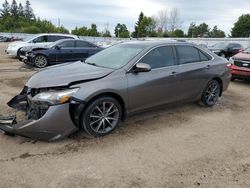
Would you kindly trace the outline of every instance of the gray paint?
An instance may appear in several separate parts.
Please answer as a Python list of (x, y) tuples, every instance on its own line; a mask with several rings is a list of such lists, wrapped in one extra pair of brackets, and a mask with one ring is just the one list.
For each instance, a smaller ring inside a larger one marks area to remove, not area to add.
[[(80, 100), (85, 104), (89, 102), (92, 98), (104, 93), (110, 93), (118, 95), (124, 101), (125, 107), (125, 113), (129, 115), (136, 112), (160, 105), (182, 101), (195, 101), (199, 99), (207, 83), (211, 80), (215, 78), (221, 79), (223, 86), (223, 91), (227, 89), (231, 77), (230, 70), (226, 67), (227, 61), (205, 49), (195, 46), (208, 54), (212, 57), (212, 61), (193, 63), (182, 65), (175, 64), (175, 66), (153, 69), (149, 72), (135, 73), (130, 70), (150, 50), (160, 46), (171, 45), (177, 45), (181, 44), (192, 45), (188, 43), (162, 42), (131, 42), (131, 45), (139, 43), (145, 45), (146, 48), (126, 65), (122, 68), (115, 70), (97, 67), (89, 65), (79, 62), (72, 64), (56, 66), (39, 72), (32, 76), (30, 80), (27, 82), (26, 86), (34, 88), (41, 88), (63, 86), (79, 87), (79, 91), (72, 96)], [(11, 132), (31, 137), (37, 139), (55, 140), (67, 136), (77, 129), (71, 120), (69, 114), (69, 104), (50, 107), (46, 114), (40, 119), (24, 126), (16, 125)], [(5, 130), (2, 125), (0, 129)], [(71, 84), (77, 82), (77, 84)], [(49, 134), (43, 134), (47, 132)]]

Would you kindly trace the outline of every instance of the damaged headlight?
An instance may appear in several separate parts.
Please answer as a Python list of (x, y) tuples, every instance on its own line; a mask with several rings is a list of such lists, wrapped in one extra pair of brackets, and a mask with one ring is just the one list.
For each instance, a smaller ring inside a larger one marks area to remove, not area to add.
[(36, 95), (32, 98), (32, 101), (36, 102), (47, 103), (51, 105), (62, 104), (63, 104), (69, 101), (72, 95), (77, 92), (79, 88), (76, 88), (72, 89), (62, 90), (58, 90), (42, 92)]

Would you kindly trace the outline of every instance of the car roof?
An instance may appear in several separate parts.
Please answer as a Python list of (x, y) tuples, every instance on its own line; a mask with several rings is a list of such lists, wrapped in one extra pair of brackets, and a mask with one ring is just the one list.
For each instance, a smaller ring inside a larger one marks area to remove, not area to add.
[(122, 44), (130, 44), (142, 46), (148, 47), (152, 47), (160, 45), (167, 45), (171, 44), (174, 45), (178, 44), (189, 45), (197, 46), (195, 44), (187, 42), (182, 42), (174, 40), (156, 40), (154, 41), (132, 41), (121, 43)]
[(90, 42), (85, 40), (79, 39), (75, 39), (70, 38), (66, 39), (61, 39), (57, 41), (54, 42), (58, 42), (59, 44), (59, 42), (70, 41), (81, 41), (93, 44), (93, 43)]
[(46, 35), (51, 36), (66, 36), (70, 37), (79, 38), (75, 35), (70, 34), (56, 33), (43, 33), (35, 35), (37, 36), (37, 37)]

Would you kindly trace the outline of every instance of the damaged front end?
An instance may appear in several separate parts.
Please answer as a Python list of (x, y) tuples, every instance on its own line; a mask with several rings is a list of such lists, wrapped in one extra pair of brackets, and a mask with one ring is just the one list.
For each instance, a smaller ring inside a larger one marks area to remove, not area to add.
[(9, 135), (19, 135), (31, 138), (35, 140), (41, 140), (52, 141), (64, 138), (65, 137), (78, 130), (77, 126), (73, 123), (72, 116), (70, 110), (73, 102), (71, 102), (71, 94), (77, 91), (76, 89), (62, 88), (38, 89), (28, 88), (26, 85), (19, 95), (16, 96), (7, 103), (9, 106), (19, 111), (25, 112), (25, 120), (19, 121), (14, 115), (8, 116), (0, 116), (0, 130)]

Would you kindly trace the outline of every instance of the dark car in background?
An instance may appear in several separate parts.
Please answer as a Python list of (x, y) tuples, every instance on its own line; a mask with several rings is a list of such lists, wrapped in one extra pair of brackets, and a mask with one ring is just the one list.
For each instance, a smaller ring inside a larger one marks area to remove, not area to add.
[(229, 58), (238, 53), (239, 53), (239, 51), (243, 49), (243, 46), (241, 44), (237, 43), (231, 43), (221, 42), (219, 43), (218, 43), (210, 47), (209, 46), (209, 50), (210, 50), (216, 54), (222, 57)]
[(249, 47), (237, 54), (231, 58), (230, 59), (231, 66), (231, 70), (232, 78), (231, 79), (232, 81), (236, 79), (250, 79), (250, 47)]
[(58, 139), (62, 139), (76, 131), (83, 130), (87, 133), (95, 137), (107, 135), (112, 132), (125, 117), (160, 105), (184, 102), (196, 102), (201, 101), (205, 106), (210, 107), (216, 104), (219, 98), (228, 87), (231, 77), (230, 70), (227, 65), (228, 61), (219, 57), (211, 52), (194, 44), (178, 42), (141, 41), (118, 44), (108, 48), (88, 58), (83, 62), (78, 61), (74, 63), (51, 67), (38, 72), (31, 77), (20, 94), (12, 99), (8, 104), (10, 107), (25, 111), (27, 120), (21, 123), (13, 117), (4, 117), (0, 118), (0, 129), (6, 133), (20, 135), (36, 139), (53, 141)]
[(73, 39), (64, 39), (56, 42), (52, 44), (45, 48), (33, 48), (29, 51), (25, 53), (25, 56), (21, 56), (21, 60), (27, 64), (40, 68), (43, 68), (49, 65), (53, 65), (62, 63), (78, 61), (79, 60), (83, 61), (90, 56), (102, 50), (104, 48), (99, 47), (96, 45), (92, 43), (83, 40)]

